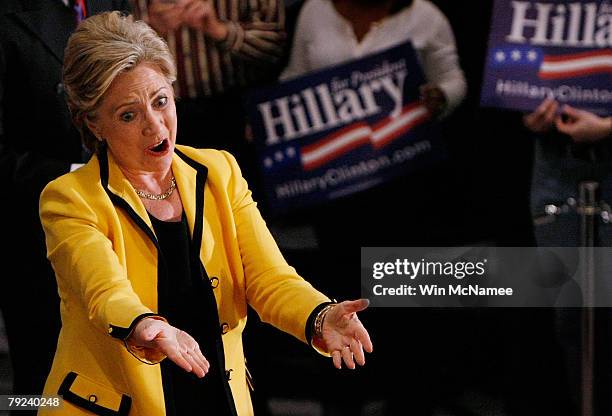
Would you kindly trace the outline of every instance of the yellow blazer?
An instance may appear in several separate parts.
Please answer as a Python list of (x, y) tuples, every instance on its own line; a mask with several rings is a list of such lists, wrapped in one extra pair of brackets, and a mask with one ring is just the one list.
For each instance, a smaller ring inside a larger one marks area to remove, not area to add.
[[(139, 416), (160, 416), (165, 414), (160, 366), (155, 364), (156, 358), (129, 351), (122, 340), (130, 333), (133, 322), (141, 315), (157, 313), (158, 254), (155, 234), (144, 206), (110, 154), (94, 157), (88, 164), (51, 182), (41, 194), (40, 213), (46, 236), (48, 255), (55, 271), (61, 302), (62, 327), (52, 368), (44, 389), (46, 395), (62, 393), (64, 400), (62, 411), (42, 410), (38, 414), (49, 415), (109, 414)], [(247, 319), (247, 304), (251, 305), (263, 320), (306, 342), (305, 328), (308, 317), (317, 306), (330, 300), (305, 281), (284, 260), (256, 206), (234, 158), (225, 152), (177, 146), (172, 165), (194, 246), (198, 247), (204, 278), (210, 279), (218, 309), (228, 384), (239, 416), (253, 415), (247, 380), (241, 335)]]

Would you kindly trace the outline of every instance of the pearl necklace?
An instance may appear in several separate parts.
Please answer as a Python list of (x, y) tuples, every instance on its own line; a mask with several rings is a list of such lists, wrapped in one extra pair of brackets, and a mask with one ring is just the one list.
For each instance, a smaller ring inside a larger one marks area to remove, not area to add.
[(170, 187), (166, 191), (161, 194), (153, 194), (140, 190), (134, 188), (137, 195), (142, 198), (150, 200), (164, 200), (168, 198), (173, 192), (176, 187), (176, 182), (174, 177), (172, 177)]

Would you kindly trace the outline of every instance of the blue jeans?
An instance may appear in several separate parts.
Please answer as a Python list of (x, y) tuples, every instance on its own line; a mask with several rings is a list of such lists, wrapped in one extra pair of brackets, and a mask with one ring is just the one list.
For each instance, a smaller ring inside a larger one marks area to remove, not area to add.
[[(580, 231), (581, 218), (573, 208), (569, 207), (567, 212), (552, 216), (545, 216), (544, 206), (550, 203), (559, 206), (566, 204), (570, 198), (577, 202), (579, 198), (579, 184), (583, 181), (594, 181), (599, 183), (599, 200), (612, 205), (612, 158), (607, 144), (582, 148), (577, 148), (566, 142), (563, 137), (555, 136), (537, 137), (532, 181), (531, 202), (532, 214), (535, 220), (535, 235), (538, 246), (578, 246), (581, 240)], [(612, 224), (606, 224), (598, 218), (596, 242), (597, 246), (612, 246)]]

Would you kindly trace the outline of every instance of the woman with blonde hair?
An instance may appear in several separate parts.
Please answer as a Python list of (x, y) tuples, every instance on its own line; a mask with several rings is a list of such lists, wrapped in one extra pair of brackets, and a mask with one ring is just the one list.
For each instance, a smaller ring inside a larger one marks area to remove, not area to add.
[(146, 24), (117, 13), (108, 13), (86, 19), (69, 40), (64, 60), (64, 79), (69, 107), (86, 147), (95, 153), (87, 165), (48, 184), (41, 197), (40, 214), (46, 236), (48, 255), (56, 274), (61, 300), (62, 326), (56, 356), (43, 394), (60, 394), (65, 402), (60, 410), (49, 410), (49, 414), (187, 415), (252, 415), (242, 343), (248, 304), (265, 320), (331, 356), (336, 367), (364, 365), (364, 351), (372, 351), (372, 343), (355, 313), (367, 308), (367, 300), (334, 303), (307, 283), (284, 260), (268, 230), (235, 161), (229, 153), (175, 145), (177, 124), (172, 85), (176, 70), (166, 44)]

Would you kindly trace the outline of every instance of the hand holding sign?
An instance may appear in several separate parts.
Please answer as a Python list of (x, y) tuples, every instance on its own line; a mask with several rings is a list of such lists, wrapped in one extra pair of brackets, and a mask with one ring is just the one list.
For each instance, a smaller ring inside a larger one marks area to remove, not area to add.
[(567, 105), (562, 108), (563, 116), (558, 116), (555, 120), (555, 125), (559, 131), (570, 136), (576, 142), (595, 142), (611, 136), (612, 132), (612, 117), (600, 117), (587, 111), (577, 109)]
[(574, 142), (581, 143), (586, 143), (595, 142), (609, 137), (612, 133), (612, 117), (601, 117), (588, 111), (577, 109), (568, 105), (564, 106), (559, 114), (559, 105), (555, 100), (549, 99), (545, 99), (538, 107), (535, 111), (523, 117), (523, 122), (526, 127), (533, 132), (538, 133), (545, 133), (556, 127), (558, 131), (571, 137)]
[(523, 117), (523, 122), (526, 127), (534, 133), (544, 133), (550, 131), (553, 126), (559, 105), (555, 100), (550, 99), (546, 99), (538, 106), (536, 110), (528, 114)]
[(438, 116), (444, 112), (448, 104), (447, 99), (443, 91), (436, 85), (428, 83), (420, 87), (421, 98), (424, 104), (433, 116)]

